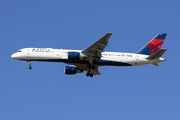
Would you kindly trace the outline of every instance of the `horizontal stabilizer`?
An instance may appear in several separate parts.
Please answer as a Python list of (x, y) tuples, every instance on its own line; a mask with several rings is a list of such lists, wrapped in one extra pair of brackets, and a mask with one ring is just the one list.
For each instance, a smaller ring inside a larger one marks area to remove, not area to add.
[(159, 63), (153, 63), (153, 65), (157, 66), (161, 66), (161, 64)]
[(149, 59), (157, 59), (161, 57), (167, 49), (162, 49), (153, 54), (146, 58)]

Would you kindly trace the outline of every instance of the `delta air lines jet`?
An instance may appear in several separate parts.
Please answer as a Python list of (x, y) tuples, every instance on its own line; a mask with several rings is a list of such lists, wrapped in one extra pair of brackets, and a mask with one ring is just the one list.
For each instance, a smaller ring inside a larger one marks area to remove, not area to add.
[(99, 67), (102, 66), (137, 66), (141, 65), (152, 64), (158, 66), (160, 66), (160, 62), (165, 61), (165, 59), (161, 57), (167, 49), (161, 49), (161, 47), (165, 39), (166, 35), (167, 34), (161, 33), (159, 34), (155, 37), (146, 45), (140, 50), (136, 53), (113, 52), (104, 52), (104, 50), (108, 44), (108, 41), (112, 33), (107, 33), (107, 34), (85, 49), (83, 50), (75, 50), (63, 49), (41, 48), (26, 48), (18, 50), (16, 53), (12, 54), (12, 58), (19, 60), (27, 61), (29, 64), (29, 69), (32, 69), (31, 62), (32, 61), (54, 62), (62, 62), (70, 65), (64, 67), (64, 73), (69, 75), (72, 74), (81, 73), (85, 71), (87, 72), (86, 75), (92, 77), (96, 75), (102, 75), (99, 71)]

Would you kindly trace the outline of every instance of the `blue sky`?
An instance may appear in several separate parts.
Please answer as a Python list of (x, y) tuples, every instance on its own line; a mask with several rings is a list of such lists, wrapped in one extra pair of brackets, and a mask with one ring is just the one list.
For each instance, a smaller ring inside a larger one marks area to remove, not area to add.
[[(126, 120), (157, 120), (161, 119), (166, 120), (180, 120), (180, 86), (179, 63), (180, 25), (180, 1), (176, 0), (110, 0), (93, 0), (89, 1), (77, 0), (76, 1), (70, 0), (65, 1), (55, 0), (33, 0), (29, 1), (23, 0), (12, 0), (6, 1), (0, 0), (0, 27), (1, 55), (0, 70), (1, 74), (0, 85), (0, 120), (47, 120), (52, 119), (57, 120), (97, 120), (101, 119), (106, 120), (112, 119), (117, 120), (121, 119)], [(76, 49), (85, 49), (108, 32), (114, 32), (110, 39), (109, 46), (105, 49), (106, 51), (127, 52), (136, 52), (140, 49), (156, 35), (159, 33), (167, 33), (166, 39), (162, 47), (168, 49), (163, 56), (167, 60), (159, 67), (152, 65), (133, 67), (101, 67), (100, 71), (103, 75), (91, 78), (87, 78), (84, 73), (69, 76), (64, 74), (64, 68), (65, 64), (61, 63), (54, 63), (32, 62), (33, 69), (29, 71), (27, 62), (14, 60), (10, 56), (19, 49), (29, 47), (34, 47)]]

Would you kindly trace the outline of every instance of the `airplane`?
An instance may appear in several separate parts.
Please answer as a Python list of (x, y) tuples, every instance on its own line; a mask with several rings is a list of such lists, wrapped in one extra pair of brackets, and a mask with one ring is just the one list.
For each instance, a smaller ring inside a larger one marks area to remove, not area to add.
[(113, 33), (108, 33), (91, 45), (85, 49), (83, 50), (75, 50), (63, 49), (41, 48), (24, 48), (19, 50), (15, 53), (11, 55), (12, 58), (18, 60), (27, 61), (29, 66), (29, 69), (32, 69), (31, 62), (32, 61), (53, 62), (62, 62), (70, 65), (64, 67), (64, 73), (68, 75), (79, 73), (86, 71), (86, 76), (88, 77), (89, 76), (91, 77), (102, 74), (99, 72), (99, 67), (104, 66), (137, 66), (141, 65), (152, 64), (156, 66), (161, 66), (160, 62), (166, 61), (165, 60), (165, 59), (161, 57), (167, 49), (161, 49), (162, 46), (164, 41), (167, 34), (165, 33), (160, 33), (152, 39), (152, 40), (136, 53), (114, 52), (105, 52), (104, 50), (107, 46), (109, 41), (108, 41), (112, 34)]

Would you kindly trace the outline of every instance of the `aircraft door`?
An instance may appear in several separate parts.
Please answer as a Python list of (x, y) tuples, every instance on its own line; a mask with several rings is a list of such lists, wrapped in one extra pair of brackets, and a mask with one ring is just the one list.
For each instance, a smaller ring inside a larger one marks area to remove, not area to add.
[(137, 55), (136, 60), (139, 60), (139, 55)]
[(61, 57), (61, 51), (59, 49), (56, 53), (56, 57), (57, 56)]
[(27, 53), (29, 56), (30, 53), (30, 49), (27, 49)]

